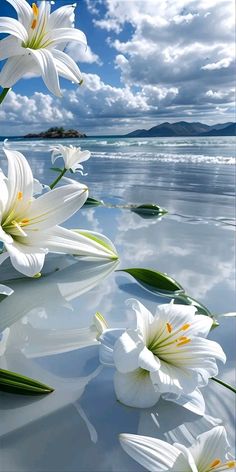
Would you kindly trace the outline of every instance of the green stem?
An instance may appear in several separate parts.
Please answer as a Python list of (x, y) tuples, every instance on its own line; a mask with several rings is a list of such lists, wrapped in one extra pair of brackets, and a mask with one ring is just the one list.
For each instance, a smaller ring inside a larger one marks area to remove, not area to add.
[(235, 388), (229, 384), (224, 382), (221, 380), (217, 378), (213, 377), (210, 379), (212, 380), (227, 388), (233, 392), (236, 393), (236, 388)]
[(67, 169), (65, 167), (58, 176), (53, 182), (50, 186), (50, 189), (53, 189), (55, 186), (60, 180), (64, 175), (66, 173)]
[(1, 94), (0, 95), (0, 104), (2, 103), (6, 96), (8, 92), (9, 90), (10, 92), (10, 88), (4, 88)]

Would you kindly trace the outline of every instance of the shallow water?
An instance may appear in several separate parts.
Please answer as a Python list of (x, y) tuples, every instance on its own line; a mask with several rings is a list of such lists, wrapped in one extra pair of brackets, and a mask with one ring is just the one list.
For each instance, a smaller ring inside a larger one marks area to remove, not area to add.
[[(133, 471), (144, 470), (122, 451), (118, 442), (118, 433), (125, 432), (144, 434), (165, 439), (168, 432), (183, 424), (190, 430), (200, 428), (198, 416), (172, 403), (162, 400), (154, 408), (141, 411), (123, 406), (116, 401), (112, 386), (113, 369), (99, 367), (97, 343), (92, 343), (88, 328), (96, 311), (103, 313), (111, 327), (123, 327), (128, 325), (126, 299), (137, 297), (151, 310), (155, 305), (169, 300), (143, 289), (128, 276), (114, 272), (115, 264), (87, 265), (68, 256), (48, 258), (44, 271), (45, 277), (38, 280), (15, 279), (7, 282), (16, 292), (0, 304), (0, 332), (9, 325), (10, 331), (6, 352), (1, 359), (1, 367), (24, 373), (56, 387), (56, 392), (46, 397), (34, 399), (0, 394), (0, 441), (2, 458), (0, 468), (1, 472), (32, 471)], [(89, 186), (91, 196), (105, 201), (107, 206), (80, 210), (65, 226), (73, 228), (84, 228), (105, 233), (114, 243), (120, 255), (120, 267), (149, 267), (168, 273), (181, 284), (189, 295), (197, 299), (217, 314), (235, 311), (234, 232), (235, 219), (234, 200), (234, 140), (230, 138), (132, 139), (100, 138), (79, 141), (79, 145), (94, 152), (93, 156), (84, 166), (88, 176), (75, 176)], [(232, 446), (234, 441), (233, 393), (212, 382), (204, 391), (208, 414), (224, 421)], [(47, 170), (50, 166), (48, 147), (53, 143), (19, 141), (8, 146), (22, 151), (30, 161), (35, 177), (48, 184), (56, 174)], [(211, 332), (210, 338), (220, 342), (227, 355), (227, 366), (220, 365), (219, 377), (234, 384), (235, 332), (235, 318), (220, 319), (220, 327)], [(170, 212), (161, 219), (146, 219), (120, 206), (129, 203), (156, 202)], [(14, 277), (8, 265), (4, 263), (5, 274), (1, 279)], [(96, 286), (95, 275), (99, 275), (99, 282)]]

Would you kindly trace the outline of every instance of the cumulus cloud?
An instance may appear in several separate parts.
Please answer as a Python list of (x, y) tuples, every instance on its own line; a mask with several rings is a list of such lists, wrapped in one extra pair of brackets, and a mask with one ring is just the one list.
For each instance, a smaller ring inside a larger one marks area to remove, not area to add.
[(75, 62), (90, 63), (88, 64), (97, 63), (98, 65), (102, 65), (102, 62), (98, 55), (93, 52), (89, 46), (85, 49), (83, 45), (79, 44), (77, 43), (79, 42), (70, 42), (66, 48), (66, 52), (73, 58)]
[[(163, 111), (168, 116), (172, 117), (171, 106), (174, 107), (175, 114), (194, 115), (200, 116), (206, 104), (206, 96), (211, 103), (217, 102), (217, 94), (220, 104), (224, 96), (226, 112), (229, 113), (232, 106), (232, 90), (234, 78), (234, 32), (233, 5), (232, 0), (210, 0), (206, 2), (202, 0), (179, 0), (175, 2), (168, 0), (144, 0), (131, 0), (125, 3), (125, 9), (123, 0), (104, 0), (103, 5), (106, 9), (105, 15), (99, 15), (101, 0), (94, 0), (93, 5), (96, 9), (96, 16), (94, 22), (97, 27), (107, 31), (109, 36), (108, 44), (116, 51), (115, 66), (120, 72), (122, 82), (126, 85), (139, 87), (146, 94), (145, 87), (153, 87), (154, 99), (158, 98), (157, 89), (168, 90), (166, 103), (162, 102), (166, 110), (158, 104), (158, 116), (162, 116)], [(122, 35), (123, 30), (128, 24), (131, 34)], [(212, 96), (206, 93), (217, 88), (217, 93)], [(213, 108), (207, 108), (207, 114), (213, 113)]]
[(45, 94), (36, 92), (30, 97), (18, 94), (13, 91), (9, 92), (0, 110), (1, 134), (7, 136), (23, 134), (33, 131), (38, 132), (46, 129), (50, 126), (58, 126), (73, 127), (89, 134), (103, 134), (125, 133), (138, 127), (146, 128), (150, 127), (159, 119), (163, 120), (167, 115), (171, 121), (193, 116), (205, 121), (216, 122), (217, 117), (222, 122), (222, 113), (229, 121), (228, 110), (233, 105), (234, 93), (233, 88), (225, 90), (217, 88), (208, 89), (200, 94), (195, 84), (184, 90), (180, 87), (153, 85), (145, 85), (137, 90), (128, 85), (120, 86), (112, 86), (103, 81), (97, 74), (84, 74), (84, 83), (81, 87), (65, 91), (61, 99)]

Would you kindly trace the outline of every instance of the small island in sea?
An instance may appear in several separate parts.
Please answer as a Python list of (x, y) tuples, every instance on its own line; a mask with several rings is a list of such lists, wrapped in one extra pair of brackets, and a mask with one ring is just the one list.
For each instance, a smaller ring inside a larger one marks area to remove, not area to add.
[(35, 138), (52, 139), (61, 138), (59, 139), (66, 138), (86, 138), (87, 136), (86, 134), (76, 130), (72, 129), (65, 130), (63, 127), (51, 127), (46, 131), (38, 133), (30, 133), (24, 136), (24, 138)]

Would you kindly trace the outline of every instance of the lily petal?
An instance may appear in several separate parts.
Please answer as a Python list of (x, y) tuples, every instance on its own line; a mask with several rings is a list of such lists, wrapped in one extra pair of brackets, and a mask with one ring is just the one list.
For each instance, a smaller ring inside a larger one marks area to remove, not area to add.
[(78, 84), (80, 83), (82, 79), (82, 75), (80, 70), (76, 63), (66, 54), (62, 51), (56, 50), (58, 49), (53, 49), (52, 52), (57, 70), (59, 75), (73, 82)]
[(7, 0), (7, 2), (11, 4), (15, 9), (17, 13), (18, 17), (18, 19), (23, 25), (26, 29), (27, 29), (30, 22), (32, 18), (32, 10), (30, 6), (27, 1), (23, 0)]
[(118, 371), (115, 372), (114, 379), (114, 386), (116, 395), (118, 400), (122, 403), (128, 406), (140, 408), (148, 408), (154, 406), (160, 398), (160, 393), (155, 390), (151, 381), (149, 373), (142, 369), (138, 369), (128, 373), (121, 373)]
[[(56, 226), (43, 233), (44, 244), (51, 252), (72, 254), (76, 256), (80, 256), (85, 257), (90, 260), (104, 259), (105, 260), (114, 260), (119, 258), (115, 254), (107, 250), (101, 245), (89, 238), (83, 235), (70, 230), (59, 226)], [(37, 233), (32, 231), (29, 238), (37, 244), (39, 238), (42, 239), (42, 232), (38, 237)]]
[(36, 50), (27, 48), (27, 50), (35, 60), (40, 69), (43, 80), (48, 89), (54, 94), (59, 97), (61, 96), (61, 90), (60, 90), (58, 74), (53, 56), (51, 52), (45, 48)]
[(160, 368), (161, 363), (159, 359), (145, 346), (143, 350), (141, 351), (139, 355), (138, 362), (139, 367), (146, 370), (150, 372), (154, 372)]
[(114, 359), (114, 363), (119, 372), (124, 373), (130, 372), (136, 369), (138, 369), (139, 365), (139, 357), (140, 353), (145, 347), (143, 342), (140, 338), (140, 335), (134, 331), (129, 330), (124, 332), (116, 342), (114, 346), (114, 354), (113, 352)]
[(17, 20), (13, 18), (5, 17), (0, 17), (0, 33), (6, 33), (14, 36), (20, 39), (21, 41), (26, 42), (28, 38), (28, 34), (26, 28)]
[(149, 336), (150, 325), (153, 321), (153, 317), (149, 310), (141, 303), (138, 300), (134, 299), (128, 299), (126, 303), (128, 307), (129, 305), (135, 312), (135, 329), (139, 330), (139, 331), (143, 338), (146, 345), (148, 344)]
[(218, 459), (224, 462), (227, 460), (227, 454), (230, 449), (226, 434), (225, 428), (222, 426), (216, 426), (216, 427), (198, 436), (197, 440), (189, 449), (191, 453), (195, 460), (198, 470), (203, 471), (209, 469), (209, 465), (216, 459)]
[(119, 437), (122, 448), (135, 460), (139, 463), (146, 469), (151, 472), (165, 472), (170, 471), (183, 472), (193, 472), (186, 457), (180, 450), (164, 441), (155, 438), (129, 434), (121, 434)]
[[(8, 160), (8, 200), (3, 216), (7, 214), (10, 209), (14, 207), (16, 215), (24, 211), (28, 206), (28, 201), (32, 198), (33, 192), (33, 177), (31, 169), (27, 161), (24, 156), (20, 152), (4, 148), (4, 151)], [(20, 194), (20, 199), (18, 198)]]
[(199, 389), (195, 389), (194, 391), (188, 394), (183, 394), (179, 395), (168, 393), (162, 395), (163, 400), (171, 401), (177, 404), (182, 406), (187, 409), (200, 416), (203, 416), (205, 412), (205, 403), (204, 398), (200, 390)]
[(187, 369), (181, 368), (163, 361), (161, 361), (161, 365), (159, 370), (149, 373), (155, 389), (156, 388), (162, 393), (168, 392), (177, 394), (193, 392), (199, 383), (197, 372), (191, 371)]
[(35, 63), (29, 55), (17, 55), (9, 58), (4, 65), (0, 73), (0, 85), (4, 88), (11, 88), (16, 82), (27, 74), (35, 71)]
[(75, 7), (74, 5), (65, 5), (52, 12), (49, 19), (49, 29), (68, 28), (72, 28), (74, 23), (75, 17), (74, 13)]
[(26, 231), (37, 229), (44, 230), (60, 223), (66, 220), (82, 207), (88, 196), (88, 190), (86, 186), (79, 184), (71, 184), (60, 187), (54, 189), (33, 200), (25, 217), (30, 220), (26, 227), (25, 226)]
[(21, 47), (21, 41), (12, 35), (0, 40), (0, 60), (4, 60), (7, 59), (12, 56), (15, 56), (24, 54), (24, 48)]
[(53, 44), (58, 44), (62, 42), (66, 42), (67, 43), (71, 41), (78, 41), (78, 42), (86, 47), (87, 46), (87, 42), (85, 34), (80, 30), (72, 28), (57, 28), (50, 32), (49, 39), (51, 41), (55, 43)]
[(9, 254), (12, 264), (15, 268), (18, 271), (29, 277), (33, 277), (35, 275), (40, 272), (43, 266), (45, 257), (45, 250), (41, 250), (40, 248), (36, 248), (28, 247), (18, 242), (14, 241), (14, 243), (10, 244), (4, 244)]

